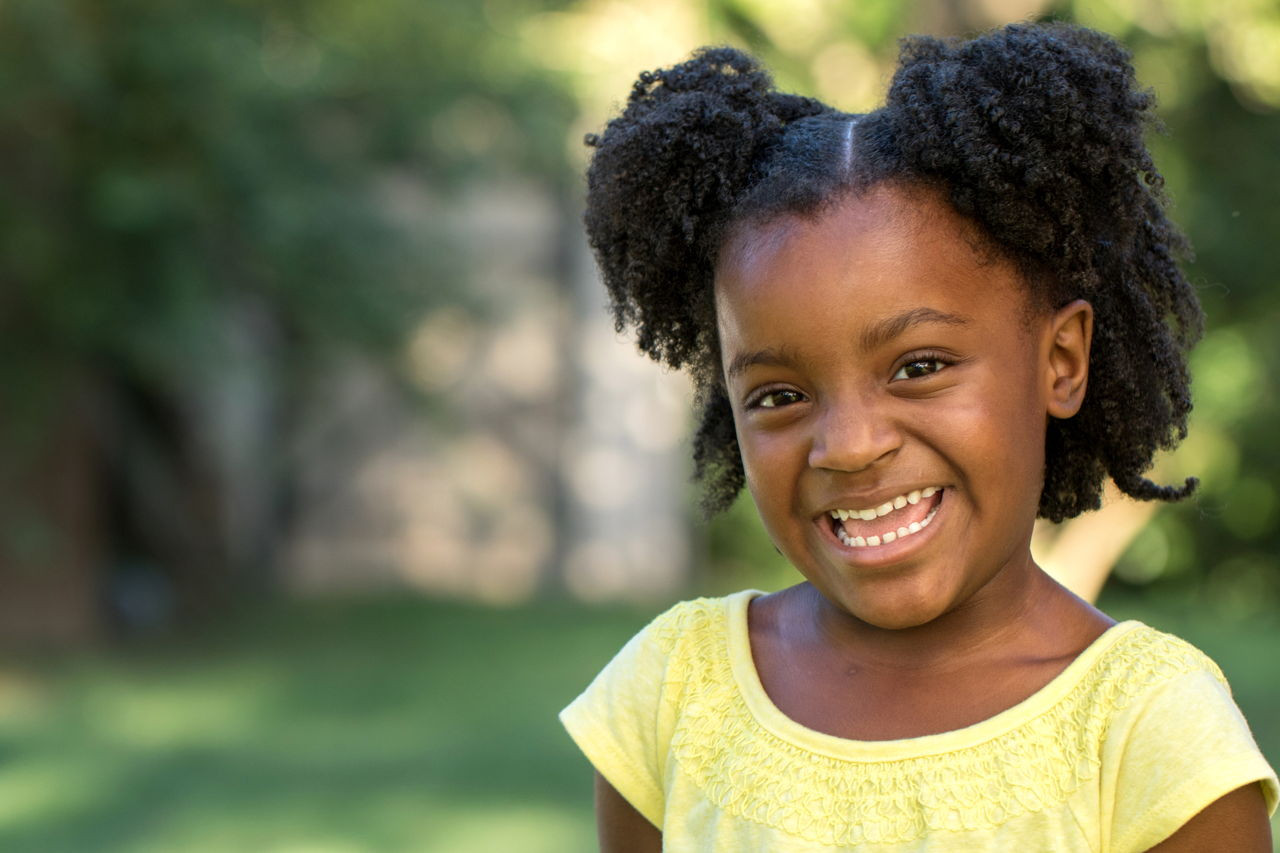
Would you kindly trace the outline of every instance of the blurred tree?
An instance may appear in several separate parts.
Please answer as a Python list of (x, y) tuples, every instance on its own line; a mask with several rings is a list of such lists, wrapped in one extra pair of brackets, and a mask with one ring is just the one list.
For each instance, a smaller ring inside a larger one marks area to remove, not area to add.
[[(646, 0), (486, 0), (478, 3), (214, 0), (175, 5), (159, 0), (12, 0), (0, 7), (0, 189), (0, 585), (0, 625), (70, 634), (91, 623), (104, 593), (139, 624), (214, 604), (248, 585), (269, 583), (272, 545), (289, 515), (291, 438), (320, 376), (337, 355), (355, 351), (392, 374), (402, 340), (429, 307), (470, 298), (444, 222), (453, 189), (525, 176), (554, 187), (566, 212), (572, 206), (583, 131), (598, 129), (639, 69), (676, 62), (698, 43), (730, 41), (760, 52), (783, 84), (854, 111), (875, 107), (904, 32), (960, 33), (1027, 16), (1059, 16), (1113, 32), (1133, 48), (1140, 77), (1157, 90), (1171, 135), (1152, 138), (1180, 220), (1200, 252), (1190, 272), (1201, 287), (1211, 330), (1195, 357), (1197, 404), (1189, 441), (1156, 473), (1204, 479), (1199, 499), (1122, 528), (1117, 583), (1178, 589), (1235, 613), (1280, 601), (1280, 454), (1273, 440), (1280, 369), (1280, 260), (1268, 251), (1280, 214), (1272, 199), (1280, 170), (1280, 9), (1270, 0), (1162, 4), (1139, 0), (951, 0), (906, 4), (888, 0)], [(753, 515), (739, 510), (711, 528), (714, 560), (762, 563), (773, 553), (761, 536), (741, 534)]]
[(559, 180), (569, 101), (494, 30), (508, 4), (387, 3), (121, 0), (15, 0), (0, 9), (0, 151), (0, 468), (0, 580), (7, 592), (0, 623), (20, 632), (73, 634), (89, 627), (103, 594), (111, 597), (120, 616), (142, 623), (216, 606), (239, 588), (268, 578), (272, 543), (288, 512), (288, 439), (309, 383), (334, 351), (356, 350), (388, 366), (404, 336), (431, 303), (459, 298), (461, 271), (452, 266), (437, 219), (450, 187), (481, 171), (537, 172)]

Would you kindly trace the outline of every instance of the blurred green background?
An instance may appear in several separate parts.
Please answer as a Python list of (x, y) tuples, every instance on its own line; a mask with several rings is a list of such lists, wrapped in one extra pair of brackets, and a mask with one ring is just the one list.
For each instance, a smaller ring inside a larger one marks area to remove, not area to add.
[(612, 330), (580, 231), (582, 135), (603, 125), (641, 69), (676, 63), (700, 43), (735, 42), (761, 54), (784, 86), (857, 111), (881, 99), (901, 34), (960, 34), (1031, 16), (1074, 20), (1114, 33), (1132, 49), (1140, 78), (1157, 91), (1167, 132), (1150, 140), (1198, 259), (1188, 267), (1208, 314), (1208, 333), (1194, 356), (1196, 408), (1188, 441), (1156, 468), (1158, 477), (1200, 476), (1196, 500), (1156, 511), (1122, 502), (1036, 538), (1039, 557), (1067, 580), (1100, 584), (1103, 609), (1182, 634), (1220, 661), (1271, 763), (1280, 763), (1280, 522), (1277, 378), (1280, 374), (1280, 204), (1280, 6), (1271, 0), (957, 0), (915, 3), (821, 0), (568, 0), (224, 2), (12, 0), (0, 6), (0, 181), (0, 756), (0, 849), (7, 851), (572, 851), (593, 849), (589, 772), (554, 716), (646, 619), (679, 597), (793, 583), (745, 502), (704, 526), (687, 476), (687, 385), (641, 360)]

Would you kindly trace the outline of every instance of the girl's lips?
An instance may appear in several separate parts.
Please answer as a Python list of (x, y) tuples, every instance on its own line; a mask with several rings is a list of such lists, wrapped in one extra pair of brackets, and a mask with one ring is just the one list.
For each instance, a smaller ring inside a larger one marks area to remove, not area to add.
[[(940, 489), (930, 499), (921, 502), (917, 512), (893, 513), (872, 521), (836, 520), (825, 514), (816, 521), (825, 539), (840, 552), (845, 561), (865, 566), (880, 565), (896, 561), (927, 544), (936, 535), (944, 502), (945, 489)], [(905, 523), (906, 535), (900, 535), (895, 525), (899, 520)]]

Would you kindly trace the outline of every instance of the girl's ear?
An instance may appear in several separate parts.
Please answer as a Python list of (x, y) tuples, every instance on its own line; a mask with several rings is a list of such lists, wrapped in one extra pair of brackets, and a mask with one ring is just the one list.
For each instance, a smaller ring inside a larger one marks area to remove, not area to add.
[(1073, 417), (1082, 405), (1086, 389), (1093, 324), (1093, 312), (1091, 304), (1082, 299), (1077, 299), (1057, 310), (1050, 320), (1046, 335), (1048, 350), (1046, 379), (1048, 395), (1048, 415), (1062, 419)]

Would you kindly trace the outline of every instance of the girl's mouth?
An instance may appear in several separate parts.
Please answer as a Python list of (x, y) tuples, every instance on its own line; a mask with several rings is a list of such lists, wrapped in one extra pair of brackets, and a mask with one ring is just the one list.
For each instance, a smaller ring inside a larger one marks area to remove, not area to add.
[(831, 510), (829, 514), (834, 534), (844, 546), (853, 548), (876, 547), (915, 535), (928, 526), (937, 512), (943, 498), (944, 486), (931, 486), (921, 490), (914, 490), (875, 507)]

